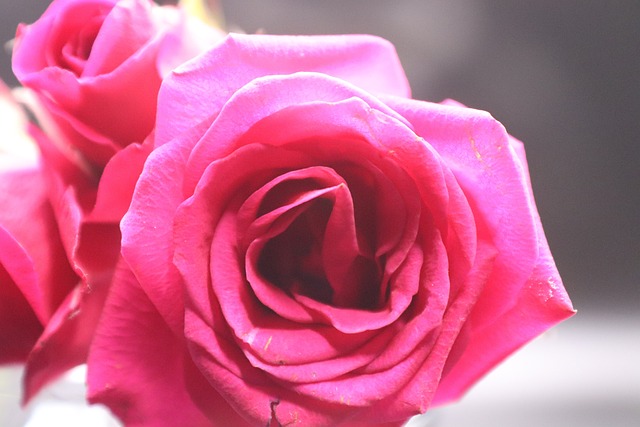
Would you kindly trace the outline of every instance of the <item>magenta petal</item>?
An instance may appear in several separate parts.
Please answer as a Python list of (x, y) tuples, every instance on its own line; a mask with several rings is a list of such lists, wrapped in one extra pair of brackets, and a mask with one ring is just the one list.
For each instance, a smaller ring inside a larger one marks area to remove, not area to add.
[[(265, 76), (284, 75), (304, 71), (321, 73), (353, 84), (371, 93), (384, 93), (402, 96), (409, 96), (409, 86), (393, 46), (385, 40), (372, 36), (283, 36), (230, 34), (221, 44), (194, 61), (179, 68), (165, 80), (159, 95), (159, 105), (182, 105), (180, 109), (159, 109), (157, 133), (160, 145), (210, 116), (217, 114), (234, 92), (254, 79)], [(213, 93), (217, 96), (199, 96), (204, 92)]]
[[(365, 119), (374, 108), (409, 126), (404, 119), (371, 95), (343, 81), (321, 74), (298, 73), (290, 76), (272, 76), (257, 79), (238, 90), (215, 118), (190, 155), (185, 178), (185, 192), (191, 194), (207, 166), (212, 162), (230, 154), (233, 150), (245, 144), (259, 142), (273, 145), (272, 136), (283, 142), (292, 142), (285, 138), (290, 134), (297, 134), (299, 138), (308, 139), (315, 129), (308, 129), (309, 123), (316, 113), (306, 111), (306, 122), (287, 130), (293, 121), (287, 119), (287, 127), (271, 133), (256, 133), (250, 131), (265, 119), (280, 112), (286, 115), (288, 109), (310, 105), (322, 110), (317, 122), (331, 124), (332, 140), (336, 135), (336, 128), (341, 130), (345, 138), (354, 137), (352, 127), (368, 132)], [(357, 120), (349, 121), (339, 115), (341, 108), (354, 108), (350, 112)], [(174, 113), (173, 104), (166, 104), (167, 109)], [(156, 134), (156, 146), (161, 138), (158, 130)], [(268, 97), (269, 103), (255, 102)], [(160, 101), (159, 110), (166, 105)], [(206, 126), (207, 120), (198, 125)], [(335, 111), (329, 107), (336, 104)], [(341, 102), (348, 106), (340, 107)]]
[(56, 309), (55, 313), (47, 323), (44, 331), (27, 361), (24, 382), (25, 386), (24, 401), (28, 401), (46, 385), (68, 370), (86, 361), (87, 354), (92, 341), (96, 325), (101, 315), (105, 298), (109, 288), (119, 252), (119, 235), (115, 224), (84, 224), (82, 228), (82, 239), (78, 243), (74, 257), (78, 268), (83, 274), (82, 283), (76, 286)]
[(13, 64), (16, 74), (29, 73), (47, 67), (55, 67), (60, 65), (58, 54), (64, 45), (67, 38), (75, 33), (96, 15), (104, 15), (113, 7), (117, 0), (94, 0), (90, 2), (68, 1), (53, 1), (37, 22), (37, 25), (19, 25), (17, 33), (17, 37), (25, 51), (30, 53), (16, 56)]
[[(270, 378), (260, 371), (252, 368), (244, 357), (235, 342), (218, 326), (224, 322), (218, 311), (216, 315), (219, 321), (215, 329), (201, 323), (202, 317), (188, 310), (186, 314), (186, 334), (189, 339), (189, 349), (195, 363), (214, 388), (226, 398), (235, 410), (255, 426), (278, 425), (275, 420), (283, 426), (299, 424), (306, 425), (356, 427), (364, 427), (366, 424), (353, 419), (354, 408), (343, 402), (333, 404), (299, 394), (289, 386), (282, 387), (271, 383)], [(215, 405), (207, 405), (206, 395), (200, 397), (204, 410), (211, 414), (211, 420), (216, 418)], [(389, 424), (399, 426), (401, 422)]]
[[(248, 312), (258, 315), (262, 311), (258, 307), (252, 308), (257, 301), (248, 292), (246, 287), (242, 286), (244, 279), (239, 276), (242, 270), (238, 264), (238, 257), (228, 246), (234, 242), (235, 228), (225, 226), (227, 219), (221, 219), (220, 207), (210, 202), (217, 199), (225, 207), (224, 200), (237, 192), (236, 180), (246, 179), (247, 175), (232, 162), (222, 160), (215, 168), (211, 168), (205, 182), (214, 184), (220, 182), (217, 177), (224, 177), (229, 186), (210, 185), (201, 187), (200, 191), (210, 193), (206, 195), (202, 194), (189, 200), (182, 205), (176, 217), (176, 236), (179, 237), (175, 261), (182, 273), (187, 287), (187, 310), (211, 328), (220, 328), (221, 322), (212, 318), (212, 308), (218, 305), (212, 298), (209, 286), (225, 301), (221, 304), (226, 313), (227, 321), (233, 325), (236, 335), (242, 339), (252, 341), (250, 334), (253, 328), (251, 320), (246, 318)], [(256, 144), (240, 150), (234, 155), (253, 156), (262, 162), (269, 155), (269, 169), (277, 163), (283, 165), (293, 160), (300, 161), (296, 153), (276, 150), (264, 150)], [(338, 332), (329, 330), (334, 337), (329, 342), (315, 331), (308, 328), (306, 332), (320, 343), (324, 342), (322, 350), (335, 355), (336, 348), (331, 345), (337, 338)], [(214, 281), (210, 286), (208, 282), (210, 261), (207, 252), (199, 249), (211, 245), (211, 238), (215, 239), (215, 245), (212, 269), (217, 272), (212, 277)], [(212, 236), (208, 226), (204, 229), (202, 223), (209, 224), (221, 223), (215, 232), (226, 237), (219, 240)], [(357, 345), (366, 336), (353, 339), (348, 345)], [(256, 338), (255, 345), (265, 346), (264, 341), (260, 344), (262, 333)], [(315, 347), (315, 358), (323, 357), (319, 354), (319, 347)], [(260, 169), (253, 170), (260, 175)], [(184, 325), (190, 331), (193, 327)], [(305, 333), (304, 329), (299, 333)]]
[(173, 265), (173, 218), (175, 210), (183, 200), (181, 177), (184, 172), (184, 166), (190, 147), (176, 144), (168, 144), (152, 152), (138, 181), (129, 210), (123, 218), (120, 226), (122, 233), (122, 254), (144, 290), (170, 326), (177, 333), (183, 329), (183, 290), (175, 284), (181, 282), (178, 272)]
[[(104, 314), (96, 331), (88, 362), (88, 392), (90, 402), (106, 404), (127, 426), (153, 427), (167, 426), (168, 419), (172, 425), (202, 427), (212, 425), (193, 403), (186, 390), (185, 370), (189, 362), (182, 341), (173, 334), (139, 285), (132, 273), (124, 264), (118, 270), (104, 309)], [(208, 402), (214, 407), (227, 404), (219, 398)]]
[(47, 323), (59, 305), (78, 280), (70, 266), (63, 248), (51, 206), (48, 202), (46, 181), (39, 166), (38, 166), (0, 173), (0, 265), (0, 298), (2, 307), (0, 318), (2, 334), (0, 338), (0, 362), (23, 361), (40, 334), (43, 325)]
[(463, 107), (458, 104), (441, 105), (389, 97), (384, 100), (409, 120), (418, 133), (435, 147), (450, 167), (471, 205), (478, 225), (478, 234), (491, 239), (498, 251), (493, 270), (464, 327), (469, 332), (464, 342), (465, 350), (457, 364), (451, 361), (448, 374), (444, 377), (435, 403), (440, 404), (459, 397), (477, 378), (517, 348), (574, 312), (562, 286), (549, 251), (535, 207), (521, 145), (508, 136), (502, 126), (487, 113)]
[[(36, 346), (28, 357), (25, 375), (25, 401), (34, 396), (44, 385), (69, 369), (84, 362), (112, 273), (119, 256), (120, 234), (116, 223), (87, 223), (85, 213), (93, 198), (92, 180), (80, 167), (64, 156), (41, 133), (36, 133), (46, 161), (50, 169), (42, 198), (48, 201), (45, 205), (55, 234), (39, 229), (40, 221), (33, 221), (26, 232), (34, 241), (51, 245), (57, 242), (62, 266), (66, 266), (67, 276), (59, 275), (50, 279), (43, 273), (39, 278), (43, 296), (42, 303), (46, 310), (43, 322), (45, 329)], [(54, 253), (46, 255), (46, 265), (57, 266), (58, 259)], [(70, 261), (82, 279), (82, 283), (68, 265)], [(39, 180), (33, 179), (23, 181), (34, 186)], [(32, 196), (38, 195), (37, 190), (26, 193)], [(53, 208), (49, 206), (48, 199), (54, 203)], [(20, 186), (14, 186), (14, 191), (19, 190)]]
[(534, 269), (520, 290), (517, 298), (510, 309), (492, 323), (474, 330), (459, 360), (442, 380), (434, 404), (443, 404), (456, 399), (478, 379), (493, 367), (519, 348), (555, 325), (575, 314), (572, 304), (565, 290), (551, 254), (533, 198), (523, 146), (519, 141), (510, 138), (510, 142), (524, 169), (525, 177), (533, 210), (538, 247), (538, 255)]
[[(21, 362), (25, 360), (42, 331), (42, 325), (26, 298), (21, 289), (33, 288), (31, 295), (40, 306), (41, 299), (38, 288), (32, 285), (37, 284), (37, 278), (32, 261), (11, 235), (0, 225), (0, 364)], [(24, 283), (21, 287), (16, 283)]]
[(39, 96), (38, 100), (41, 106), (40, 111), (36, 110), (35, 115), (49, 137), (58, 136), (56, 141), (58, 150), (63, 149), (67, 154), (77, 158), (81, 158), (84, 163), (92, 162), (98, 165), (105, 165), (109, 160), (120, 148), (118, 144), (79, 119), (48, 98)]
[[(154, 128), (157, 96), (162, 77), (170, 66), (176, 66), (200, 52), (206, 42), (215, 40), (219, 35), (214, 31), (191, 31), (191, 26), (201, 28), (202, 24), (194, 26), (195, 19), (188, 19), (178, 8), (158, 6), (147, 0), (114, 1), (108, 0), (83, 1), (55, 1), (35, 24), (19, 26), (13, 56), (14, 73), (23, 85), (34, 90), (71, 144), (97, 166), (103, 167), (117, 151), (131, 143), (141, 143)], [(192, 33), (205, 38), (194, 41), (184, 36)]]
[(140, 49), (144, 47), (157, 31), (153, 18), (153, 5), (149, 2), (136, 0), (124, 2), (116, 2), (113, 8), (104, 18), (98, 34), (93, 41), (86, 65), (81, 76), (85, 78), (108, 74), (124, 63), (137, 53)]
[(7, 271), (28, 301), (41, 322), (46, 323), (71, 288), (76, 284), (78, 279), (73, 272), (66, 257), (51, 205), (49, 203), (47, 182), (39, 164), (34, 167), (0, 173), (0, 224), (10, 235), (9, 241), (13, 240), (17, 247), (3, 249), (2, 262)]
[[(80, 286), (69, 293), (56, 312), (46, 325), (45, 329), (29, 356), (25, 368), (23, 398), (23, 402), (27, 403), (45, 386), (72, 368), (85, 362), (87, 350), (93, 334), (93, 328), (97, 319), (99, 312), (94, 305), (85, 301), (81, 303)], [(100, 300), (101, 294), (93, 296)]]
[(27, 362), (25, 374), (25, 401), (29, 400), (46, 384), (69, 369), (85, 362), (97, 322), (101, 315), (104, 303), (119, 256), (119, 235), (116, 224), (82, 224), (82, 238), (77, 241), (73, 256), (76, 266), (83, 276), (81, 284), (77, 285), (57, 308), (55, 313), (46, 325), (43, 333)]
[(95, 222), (110, 222), (119, 223), (122, 218), (129, 208), (135, 186), (140, 176), (145, 161), (152, 149), (152, 138), (148, 138), (143, 144), (131, 144), (115, 154), (109, 161), (103, 171), (98, 188), (95, 205), (87, 220)]
[[(433, 399), (437, 400), (440, 389), (441, 378), (446, 375), (447, 363), (454, 363), (458, 355), (452, 352), (456, 342), (460, 342), (460, 333), (466, 321), (475, 302), (485, 286), (485, 282), (491, 273), (496, 253), (487, 242), (479, 242), (479, 254), (466, 282), (442, 316), (442, 327), (439, 331), (436, 341), (427, 345), (429, 350), (422, 359), (414, 359), (413, 374), (404, 374), (405, 383), (398, 393), (386, 399), (382, 400), (370, 410), (363, 414), (365, 420), (372, 423), (388, 414), (397, 415), (403, 413), (411, 416), (410, 410), (413, 414), (422, 413), (435, 404)], [(466, 354), (473, 355), (467, 352), (463, 344), (462, 349)], [(425, 316), (432, 315), (426, 311)]]

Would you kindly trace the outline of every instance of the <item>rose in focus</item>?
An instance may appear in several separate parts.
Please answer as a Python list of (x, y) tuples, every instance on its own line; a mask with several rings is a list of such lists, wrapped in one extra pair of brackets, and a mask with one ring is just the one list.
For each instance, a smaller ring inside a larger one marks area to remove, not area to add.
[[(432, 406), (458, 398), (482, 375), (518, 347), (574, 313), (550, 254), (533, 199), (522, 145), (488, 114), (449, 102), (439, 104), (410, 100), (406, 79), (392, 45), (378, 38), (365, 36), (288, 37), (232, 35), (216, 48), (175, 70), (162, 84), (154, 146), (134, 193), (131, 207), (121, 224), (125, 267), (118, 271), (89, 358), (89, 399), (108, 405), (127, 425), (162, 425), (167, 416), (186, 425), (339, 425), (398, 424)], [(174, 401), (182, 410), (177, 414), (161, 402)]]

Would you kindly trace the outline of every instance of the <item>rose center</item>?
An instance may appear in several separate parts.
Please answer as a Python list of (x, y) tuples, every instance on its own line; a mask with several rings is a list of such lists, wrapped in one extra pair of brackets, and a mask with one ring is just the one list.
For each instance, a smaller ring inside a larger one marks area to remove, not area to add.
[(322, 235), (331, 210), (331, 205), (329, 201), (324, 199), (318, 199), (283, 232), (267, 243), (259, 258), (258, 267), (263, 276), (272, 283), (291, 294), (301, 294), (328, 304), (332, 303), (334, 293), (324, 272), (322, 257)]
[(105, 16), (109, 10), (85, 10), (77, 8), (72, 20), (66, 24), (69, 26), (61, 29), (51, 42), (54, 49), (51, 50), (53, 56), (49, 58), (50, 64), (64, 68), (72, 72), (78, 76), (82, 76), (85, 65), (91, 54), (96, 39), (101, 29)]
[[(261, 276), (293, 297), (301, 295), (332, 306), (374, 310), (383, 304), (380, 289), (380, 269), (366, 244), (367, 239), (360, 237), (370, 231), (366, 227), (358, 228), (352, 197), (344, 183), (338, 185), (334, 182), (331, 190), (299, 206), (289, 214), (295, 213), (295, 217), (283, 231), (269, 239), (258, 258), (257, 267)], [(317, 189), (318, 183), (311, 180), (294, 180), (284, 182), (272, 189), (263, 202), (263, 206), (281, 205), (282, 200), (291, 200), (295, 187), (308, 191), (310, 186)]]

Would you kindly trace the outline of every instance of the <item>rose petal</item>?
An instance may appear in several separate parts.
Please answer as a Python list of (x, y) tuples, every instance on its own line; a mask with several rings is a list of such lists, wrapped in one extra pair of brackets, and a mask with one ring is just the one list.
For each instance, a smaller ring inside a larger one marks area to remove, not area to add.
[(47, 200), (48, 192), (47, 183), (39, 164), (34, 167), (0, 173), (0, 225), (11, 234), (7, 238), (2, 263), (13, 280), (29, 302), (41, 322), (46, 323), (66, 294), (77, 283), (77, 278), (71, 269), (65, 256), (51, 206)]
[[(202, 281), (209, 276), (208, 267), (210, 261), (202, 256), (207, 254), (194, 248), (202, 248), (202, 242), (189, 243), (187, 239), (207, 240), (212, 238), (199, 221), (193, 221), (192, 218), (202, 218), (206, 224), (210, 221), (207, 215), (213, 215), (212, 222), (217, 223), (221, 219), (214, 216), (219, 214), (208, 202), (212, 198), (198, 197), (182, 205), (176, 216), (176, 234), (179, 238), (180, 245), (176, 248), (176, 256), (175, 261), (187, 283), (187, 313), (193, 312), (212, 328), (219, 328), (226, 322), (222, 319), (217, 321), (213, 319), (211, 295), (208, 289), (209, 285)], [(238, 256), (224, 247), (230, 240), (222, 239), (221, 251), (211, 260), (221, 267), (213, 267), (216, 271), (215, 280), (221, 285), (213, 284), (214, 288), (219, 287), (219, 295), (229, 295), (228, 303), (222, 305), (226, 312), (227, 321), (236, 324), (235, 317), (243, 324), (247, 325), (241, 318), (246, 315), (245, 311), (257, 315), (261, 312), (260, 308), (253, 307), (255, 300), (243, 286), (236, 290), (234, 284), (242, 284), (244, 279), (236, 276), (241, 270), (238, 265)], [(335, 354), (336, 346), (327, 344), (327, 337), (332, 342), (345, 341), (337, 332), (327, 329), (320, 338), (313, 329), (302, 328), (299, 332), (308, 334), (309, 339), (315, 334), (314, 340), (318, 341), (316, 357), (322, 357), (322, 352), (326, 351)], [(233, 191), (243, 186), (234, 186), (234, 180), (247, 177), (236, 166), (228, 169), (217, 168), (212, 170), (221, 173), (229, 183), (230, 187), (211, 186), (206, 189), (217, 191)], [(273, 167), (275, 162), (289, 162), (293, 160), (279, 151), (268, 164)], [(249, 150), (255, 154), (256, 158), (265, 159), (266, 152), (261, 151), (259, 146), (248, 146), (244, 151)], [(236, 332), (239, 337), (250, 340), (250, 335), (245, 335), (253, 329), (250, 321), (247, 329), (239, 328)], [(349, 343), (342, 342), (342, 345), (356, 345), (368, 336), (358, 337), (351, 335)], [(188, 338), (194, 325), (186, 325)], [(221, 225), (216, 232), (224, 233), (227, 228)], [(210, 182), (220, 182), (212, 176)], [(197, 229), (199, 233), (193, 233), (192, 228)], [(235, 236), (236, 231), (230, 230), (231, 234)], [(240, 312), (232, 307), (241, 307)], [(286, 325), (287, 329), (296, 325)], [(322, 351), (320, 345), (324, 341)], [(224, 196), (217, 200), (224, 200)]]
[[(185, 350), (181, 341), (172, 333), (147, 297), (126, 265), (121, 264), (105, 305), (103, 320), (96, 332), (88, 362), (88, 393), (90, 402), (107, 404), (127, 426), (166, 426), (169, 419), (174, 425), (197, 426), (208, 426), (212, 425), (192, 402), (186, 391), (186, 365), (190, 362), (184, 356)], [(226, 403), (219, 397), (208, 402), (220, 414), (229, 414), (225, 409)], [(154, 391), (150, 394), (146, 393), (150, 389)], [(216, 425), (222, 425), (220, 420)]]
[[(235, 330), (236, 336), (258, 352), (261, 347), (274, 366), (281, 366), (277, 375), (290, 381), (309, 376), (294, 371), (296, 360), (304, 361), (301, 356), (307, 348), (314, 350), (317, 360), (323, 355), (319, 340), (310, 333), (303, 338), (301, 334), (309, 330), (299, 331), (291, 326), (280, 326), (288, 331), (288, 335), (278, 336), (275, 327), (277, 320), (267, 316), (260, 316), (261, 310), (244, 286), (234, 291), (234, 284), (243, 284), (244, 278), (237, 273), (242, 269), (234, 249), (226, 246), (238, 232), (227, 221), (233, 221), (236, 199), (244, 200), (247, 196), (237, 190), (252, 191), (245, 181), (255, 181), (251, 176), (265, 176), (261, 168), (282, 171), (285, 160), (293, 150), (312, 159), (314, 163), (348, 162), (350, 155), (360, 163), (365, 159), (374, 162), (370, 142), (359, 145), (351, 139), (359, 133), (361, 138), (366, 135), (370, 141), (384, 146), (400, 164), (408, 163), (415, 167), (412, 172), (420, 182), (432, 184), (432, 191), (422, 189), (428, 207), (435, 212), (446, 211), (441, 223), (450, 215), (453, 224), (443, 227), (451, 241), (464, 241), (468, 251), (475, 248), (475, 232), (469, 210), (451, 174), (442, 168), (438, 156), (429, 161), (429, 147), (422, 143), (407, 147), (406, 140), (420, 140), (399, 122), (391, 133), (390, 119), (362, 107), (362, 102), (347, 101), (339, 104), (305, 104), (284, 110), (262, 120), (245, 132), (241, 141), (263, 140), (273, 145), (287, 147), (287, 152), (275, 151), (279, 155), (271, 154), (266, 146), (252, 158), (242, 157), (251, 146), (236, 150), (229, 158), (213, 163), (201, 179), (195, 196), (180, 207), (176, 221), (179, 240), (175, 260), (185, 278), (189, 291), (187, 310), (208, 319), (215, 301), (207, 292), (208, 286), (202, 279), (208, 277), (207, 265), (211, 265), (212, 286), (219, 298), (224, 317), (218, 320), (211, 319), (206, 321), (210, 328), (226, 320)], [(323, 365), (316, 375), (318, 381), (326, 379), (353, 369), (356, 362), (362, 364), (365, 357), (378, 354), (380, 350), (373, 353), (363, 351), (352, 359)], [(210, 241), (220, 242), (219, 250), (213, 247), (210, 260), (203, 259), (202, 248), (206, 248)], [(220, 239), (206, 231), (210, 224), (220, 224)], [(226, 106), (213, 125), (223, 124), (228, 110)], [(249, 179), (244, 169), (230, 160), (235, 158), (251, 172)], [(246, 353), (252, 363), (263, 367), (251, 353)], [(236, 100), (241, 101), (239, 96), (228, 103), (229, 112)], [(281, 121), (271, 119), (276, 116), (290, 125), (284, 128)], [(386, 361), (407, 356), (388, 355)], [(222, 216), (224, 208), (231, 209), (229, 216)], [(241, 319), (246, 311), (253, 319)], [(456, 273), (463, 278), (467, 271), (460, 270)], [(411, 367), (420, 361), (420, 357), (416, 355)], [(438, 191), (447, 194), (438, 201)], [(256, 319), (260, 319), (260, 328), (254, 328)], [(311, 140), (305, 143), (298, 141), (301, 137)], [(308, 343), (302, 350), (298, 342)], [(440, 299), (440, 306), (444, 308), (447, 304)], [(307, 164), (303, 161), (296, 166), (302, 167)], [(448, 282), (439, 285), (448, 289)], [(211, 353), (223, 357), (210, 348)], [(336, 140), (336, 134), (345, 139)], [(362, 121), (363, 116), (372, 119)], [(194, 237), (198, 240), (186, 243)], [(413, 339), (425, 339), (423, 335)], [(267, 140), (260, 135), (269, 135)], [(314, 144), (319, 139), (323, 144)], [(362, 403), (367, 399), (360, 396)], [(231, 165), (222, 169), (223, 164)], [(350, 140), (344, 135), (352, 135)]]
[[(23, 362), (31, 350), (42, 330), (42, 324), (34, 312), (21, 289), (34, 288), (28, 295), (37, 302), (36, 307), (40, 307), (42, 298), (37, 287), (37, 277), (32, 261), (7, 230), (0, 226), (0, 357), (0, 364)], [(17, 285), (22, 282), (22, 286)]]
[(451, 304), (447, 307), (442, 320), (442, 326), (435, 342), (426, 344), (429, 349), (428, 355), (421, 361), (417, 361), (421, 366), (414, 366), (415, 374), (403, 377), (408, 380), (406, 384), (400, 388), (398, 393), (378, 402), (374, 409), (366, 411), (362, 414), (365, 421), (373, 423), (388, 416), (397, 416), (401, 414), (409, 415), (426, 412), (436, 399), (440, 389), (443, 372), (451, 358), (458, 355), (452, 354), (452, 347), (460, 338), (460, 333), (470, 313), (471, 309), (485, 286), (485, 282), (491, 273), (497, 253), (489, 241), (480, 241), (478, 245), (478, 254), (476, 261), (465, 282)]
[[(157, 94), (163, 77), (169, 67), (174, 67), (189, 59), (221, 36), (216, 30), (207, 31), (194, 19), (189, 19), (176, 7), (161, 7), (146, 0), (97, 0), (85, 1), (55, 1), (35, 24), (19, 26), (13, 56), (13, 69), (19, 81), (36, 92), (66, 138), (98, 167), (103, 167), (116, 152), (131, 143), (140, 143), (149, 135), (155, 124)], [(195, 41), (184, 36), (192, 34), (199, 36)]]
[(522, 287), (516, 300), (511, 308), (494, 322), (474, 331), (455, 365), (450, 367), (451, 371), (442, 379), (434, 404), (439, 405), (456, 399), (490, 369), (521, 347), (558, 323), (575, 314), (552, 257), (534, 201), (523, 145), (518, 141), (510, 137), (510, 144), (514, 149), (523, 168), (532, 206), (538, 243), (538, 257), (533, 271)]
[[(56, 306), (56, 311), (46, 324), (45, 329), (34, 349), (29, 356), (25, 370), (24, 387), (24, 403), (28, 402), (47, 384), (68, 370), (85, 362), (94, 331), (100, 317), (119, 253), (119, 235), (116, 224), (83, 224), (81, 230), (82, 235), (74, 250), (73, 259), (79, 272), (82, 273), (82, 282), (66, 295), (65, 301)], [(51, 287), (58, 290), (61, 286), (56, 283)]]
[(455, 366), (456, 357), (449, 362), (451, 371), (444, 378), (435, 403), (440, 404), (458, 397), (472, 382), (506, 356), (527, 341), (574, 313), (554, 267), (537, 215), (526, 171), (514, 151), (514, 147), (504, 128), (487, 113), (455, 105), (440, 105), (389, 97), (385, 101), (412, 122), (417, 132), (432, 144), (451, 167), (484, 230), (477, 230), (490, 236), (499, 252), (494, 269), (465, 327), (468, 338), (464, 343), (464, 350), (454, 349), (463, 358)]
[(114, 155), (107, 164), (102, 174), (98, 187), (95, 205), (91, 212), (86, 219), (93, 222), (109, 222), (118, 223), (127, 211), (130, 205), (136, 183), (142, 171), (145, 161), (152, 149), (152, 136), (142, 144), (131, 144)]
[[(330, 425), (356, 427), (368, 425), (354, 420), (354, 409), (343, 402), (339, 404), (331, 404), (302, 396), (286, 388), (270, 386), (270, 380), (261, 372), (252, 368), (244, 358), (236, 344), (228, 334), (200, 324), (201, 317), (193, 316), (193, 312), (187, 310), (185, 322), (186, 328), (185, 333), (192, 338), (188, 342), (192, 357), (205, 377), (209, 379), (212, 388), (201, 390), (197, 398), (201, 408), (212, 420), (216, 419), (216, 406), (209, 404), (209, 396), (216, 396), (218, 391), (225, 396), (231, 406), (248, 420), (250, 425), (272, 425), (276, 422), (282, 425), (297, 423), (304, 425)], [(216, 328), (221, 330), (224, 321), (219, 312), (214, 316), (223, 322), (216, 322)], [(402, 423), (398, 421), (381, 425), (398, 426)]]
[(117, 1), (111, 10), (104, 17), (96, 37), (92, 42), (90, 53), (85, 67), (81, 75), (83, 77), (93, 77), (101, 75), (107, 75), (129, 60), (133, 60), (133, 56), (142, 54), (141, 49), (148, 48), (147, 44), (157, 32), (158, 25), (154, 22), (153, 15), (154, 8), (152, 3), (132, 0)]
[[(404, 123), (404, 119), (369, 94), (343, 81), (322, 74), (298, 73), (293, 75), (259, 78), (238, 90), (226, 104), (209, 129), (201, 138), (203, 142), (196, 145), (191, 153), (185, 179), (185, 193), (191, 194), (204, 170), (211, 162), (227, 155), (234, 149), (246, 143), (264, 142), (264, 134), (250, 134), (249, 130), (266, 117), (293, 106), (314, 102), (331, 104), (355, 98), (362, 100), (358, 107), (364, 110), (364, 118), (372, 107)], [(344, 119), (339, 119), (336, 114), (330, 117), (337, 118), (332, 128), (345, 126), (344, 132), (349, 132), (352, 125)], [(291, 131), (304, 132), (305, 127), (299, 125)], [(268, 103), (255, 101), (267, 97)], [(358, 122), (363, 125), (362, 114), (360, 114)], [(215, 144), (207, 142), (216, 140)]]
[(69, 31), (69, 27), (74, 28), (83, 26), (95, 16), (104, 16), (115, 4), (117, 0), (93, 0), (89, 2), (56, 1), (51, 3), (43, 15), (38, 21), (38, 27), (21, 24), (17, 29), (17, 38), (31, 55), (20, 55), (19, 60), (13, 63), (21, 70), (36, 70), (51, 66), (59, 66), (59, 59), (57, 55), (64, 45), (65, 39), (77, 31)]
[[(52, 210), (61, 240), (65, 250), (60, 254), (65, 263), (71, 262), (75, 271), (81, 276), (81, 281), (72, 273), (68, 283), (60, 279), (43, 285), (47, 292), (56, 293), (57, 297), (50, 305), (45, 329), (27, 362), (25, 373), (25, 402), (29, 400), (47, 383), (74, 366), (84, 363), (94, 328), (97, 322), (120, 248), (120, 236), (117, 223), (86, 223), (86, 212), (92, 201), (91, 180), (80, 167), (67, 158), (40, 132), (34, 132), (45, 157), (49, 171), (44, 189), (49, 200), (53, 202)], [(33, 233), (32, 226), (29, 231), (32, 237), (42, 240), (43, 233)], [(53, 238), (44, 240), (54, 242)]]
[(129, 210), (121, 221), (122, 239), (122, 254), (146, 293), (170, 326), (177, 333), (183, 329), (183, 291), (175, 283), (180, 281), (178, 272), (173, 265), (173, 212), (184, 199), (182, 192), (181, 177), (183, 176), (186, 160), (191, 147), (185, 143), (191, 140), (186, 137), (172, 144), (168, 144), (153, 151), (148, 158), (136, 186)]
[[(222, 43), (199, 58), (197, 62), (184, 64), (165, 80), (159, 95), (159, 106), (182, 105), (181, 109), (169, 108), (158, 111), (157, 130), (157, 145), (162, 145), (181, 133), (218, 112), (234, 92), (254, 79), (269, 75), (284, 75), (302, 71), (312, 71), (327, 74), (360, 87), (372, 93), (386, 93), (401, 96), (409, 96), (409, 86), (393, 46), (383, 39), (371, 36), (282, 37), (230, 34)], [(216, 96), (199, 96), (203, 93), (210, 93)]]

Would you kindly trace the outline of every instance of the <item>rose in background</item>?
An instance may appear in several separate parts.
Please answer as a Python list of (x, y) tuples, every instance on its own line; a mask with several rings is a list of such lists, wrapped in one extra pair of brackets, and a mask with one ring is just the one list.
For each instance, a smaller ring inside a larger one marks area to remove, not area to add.
[(0, 81), (0, 125), (3, 135), (0, 143), (0, 363), (24, 362), (46, 324), (51, 320), (57, 307), (79, 280), (71, 268), (65, 254), (48, 196), (48, 189), (36, 144), (28, 133), (29, 124), (25, 115), (7, 87)]
[(142, 142), (153, 129), (156, 107), (155, 98), (164, 74), (210, 45), (221, 34), (195, 19), (188, 19), (181, 10), (171, 6), (159, 7), (149, 0), (58, 0), (53, 2), (38, 21), (31, 25), (19, 25), (13, 53), (13, 70), (20, 83), (34, 90), (68, 141), (93, 163), (102, 166), (118, 151), (133, 142)]
[(25, 374), (24, 399), (28, 400), (43, 386), (67, 370), (85, 361), (89, 344), (113, 275), (120, 258), (120, 235), (118, 223), (129, 205), (133, 188), (152, 145), (157, 93), (162, 79), (171, 69), (194, 56), (220, 39), (221, 33), (173, 6), (161, 7), (147, 0), (57, 0), (52, 2), (41, 18), (32, 25), (21, 25), (18, 29), (12, 57), (15, 75), (28, 90), (21, 92), (20, 100), (29, 106), (42, 132), (34, 129), (33, 134), (42, 153), (43, 193), (48, 195), (64, 251), (73, 270), (81, 278), (81, 283), (70, 289), (66, 283), (51, 282), (48, 292), (65, 298), (55, 308), (56, 312), (28, 357)]
[(160, 92), (154, 150), (146, 163), (121, 228), (124, 261), (115, 278), (88, 359), (90, 400), (106, 404), (128, 425), (163, 425), (168, 416), (180, 425), (397, 425), (430, 407), (457, 399), (481, 376), (518, 347), (574, 313), (552, 259), (534, 203), (523, 147), (491, 115), (450, 102), (439, 104), (411, 100), (406, 79), (392, 45), (370, 36), (294, 37), (232, 35), (210, 51), (176, 70), (164, 81)]

